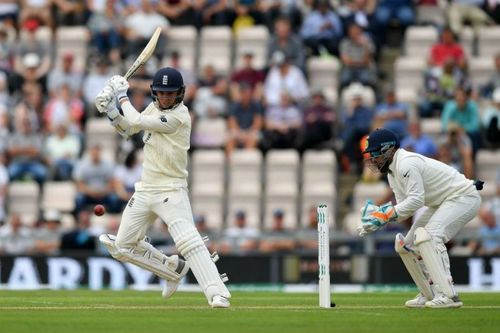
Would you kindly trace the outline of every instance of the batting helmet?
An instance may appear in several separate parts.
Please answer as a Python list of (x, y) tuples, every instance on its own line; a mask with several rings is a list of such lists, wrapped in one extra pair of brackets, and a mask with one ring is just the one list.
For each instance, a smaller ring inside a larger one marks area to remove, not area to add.
[(150, 86), (151, 94), (155, 103), (159, 108), (157, 93), (159, 91), (168, 92), (172, 92), (177, 91), (177, 95), (173, 104), (166, 108), (172, 108), (176, 106), (183, 101), (185, 91), (185, 87), (182, 76), (180, 72), (174, 68), (169, 67), (165, 67), (158, 70), (155, 74), (153, 78), (152, 84)]
[(395, 133), (386, 129), (376, 129), (368, 135), (367, 140), (366, 138), (364, 149), (362, 153), (366, 155), (365, 162), (370, 169), (379, 171), (383, 173), (387, 172), (390, 163), (395, 152), (400, 146), (399, 139)]

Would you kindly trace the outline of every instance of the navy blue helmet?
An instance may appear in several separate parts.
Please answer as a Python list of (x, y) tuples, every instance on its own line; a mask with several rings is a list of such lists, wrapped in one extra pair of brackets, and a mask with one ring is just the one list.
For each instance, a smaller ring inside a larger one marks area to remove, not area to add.
[(387, 172), (394, 153), (401, 146), (397, 135), (392, 131), (385, 129), (376, 129), (368, 135), (365, 144), (364, 149), (362, 153), (366, 156), (365, 161), (372, 170), (377, 170), (383, 173)]
[(172, 108), (176, 106), (183, 101), (184, 96), (185, 92), (185, 87), (182, 76), (179, 71), (174, 68), (169, 67), (165, 67), (158, 70), (155, 74), (153, 78), (152, 84), (150, 85), (151, 93), (153, 99), (156, 105), (159, 107), (157, 93), (159, 91), (168, 92), (172, 92), (177, 91), (177, 95), (174, 102), (171, 106), (165, 108)]
[(390, 148), (396, 148), (396, 149), (400, 147), (400, 143), (397, 135), (393, 132), (387, 129), (381, 129), (379, 128), (370, 133), (367, 139), (367, 145), (362, 153), (370, 153), (371, 156), (378, 155), (382, 154)]

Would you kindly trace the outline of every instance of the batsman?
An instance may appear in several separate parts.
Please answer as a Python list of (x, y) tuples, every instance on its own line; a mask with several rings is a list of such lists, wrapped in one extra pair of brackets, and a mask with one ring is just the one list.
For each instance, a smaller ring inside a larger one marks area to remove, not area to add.
[[(140, 114), (134, 107), (127, 96), (129, 84), (123, 76), (116, 75), (109, 79), (106, 85), (96, 98), (96, 106), (100, 113), (104, 113), (118, 132), (126, 138), (143, 130), (144, 154), (143, 171), (140, 181), (135, 184), (135, 192), (124, 209), (117, 235), (103, 234), (98, 238), (107, 248), (112, 256), (119, 261), (131, 263), (150, 271), (166, 281), (162, 294), (165, 298), (169, 298), (177, 289), (180, 281), (187, 273), (191, 269), (206, 297), (210, 306), (214, 308), (226, 308), (230, 306), (229, 300), (231, 296), (214, 262), (218, 256), (209, 253), (194, 223), (187, 188), (187, 152), (190, 147), (191, 119), (187, 108), (183, 103), (185, 88), (181, 74), (176, 69), (167, 67), (157, 71), (150, 86), (153, 101)], [(158, 216), (165, 222), (178, 250), (185, 260), (177, 255), (167, 256), (147, 242), (145, 235), (148, 228)], [(117, 108), (117, 102), (121, 106), (123, 116)]]
[(420, 292), (415, 298), (407, 301), (405, 305), (411, 308), (455, 308), (463, 306), (454, 287), (450, 269), (450, 262), (445, 244), (457, 234), (478, 212), (482, 199), (477, 191), (482, 189), (483, 182), (470, 180), (451, 167), (443, 163), (400, 148), (398, 137), (391, 131), (384, 129), (377, 129), (368, 135), (364, 152), (367, 166), (387, 175), (389, 185), (395, 194), (396, 206), (389, 203), (377, 206), (368, 201), (362, 209), (362, 222), (358, 229), (360, 236), (373, 232), (387, 224), (403, 221), (413, 216), (421, 208), (426, 206), (425, 210), (412, 226), (406, 236), (397, 233), (395, 241), (395, 249), (398, 253)]

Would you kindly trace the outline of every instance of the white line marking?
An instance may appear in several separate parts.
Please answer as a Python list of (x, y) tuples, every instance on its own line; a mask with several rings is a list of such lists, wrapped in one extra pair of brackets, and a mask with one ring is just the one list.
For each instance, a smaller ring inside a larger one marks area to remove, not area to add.
[[(199, 306), (195, 305), (191, 306), (181, 305), (180, 306), (174, 305), (164, 306), (166, 305), (152, 306), (138, 306), (97, 304), (95, 305), (69, 306), (0, 306), (0, 310), (32, 310), (36, 311), (41, 310), (93, 310), (97, 309), (120, 310), (187, 310), (207, 310), (211, 308), (208, 306)], [(329, 311), (321, 309), (317, 306), (242, 306), (234, 305), (229, 309), (236, 310), (300, 310)], [(407, 311), (419, 311), (414, 309), (408, 309), (403, 306), (385, 306), (379, 305), (367, 306), (349, 305), (343, 306), (341, 305), (330, 309), (333, 310), (338, 309), (342, 310), (371, 309), (404, 309)], [(485, 305), (469, 306), (465, 305), (462, 309), (500, 309), (500, 305)]]

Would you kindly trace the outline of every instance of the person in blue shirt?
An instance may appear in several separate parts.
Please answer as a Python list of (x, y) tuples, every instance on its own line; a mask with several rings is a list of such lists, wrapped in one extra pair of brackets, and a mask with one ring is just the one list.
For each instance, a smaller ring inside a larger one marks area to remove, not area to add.
[(421, 124), (417, 121), (411, 122), (408, 126), (409, 135), (403, 139), (400, 146), (406, 150), (410, 151), (432, 158), (437, 158), (437, 146), (433, 139), (429, 136), (422, 133)]
[(328, 0), (316, 0), (314, 3), (313, 10), (306, 16), (303, 24), (300, 33), (305, 45), (310, 48), (312, 55), (320, 55), (321, 51), (321, 47), (323, 47), (332, 55), (338, 56), (338, 44), (343, 35), (343, 27), (339, 17), (330, 7)]
[(408, 104), (398, 101), (395, 92), (392, 88), (386, 91), (385, 97), (385, 101), (377, 106), (375, 110), (375, 122), (379, 124), (383, 128), (388, 129), (397, 134), (400, 139), (406, 137), (407, 133), (407, 119), (409, 111), (409, 107)]
[(474, 101), (470, 99), (469, 92), (461, 86), (455, 90), (455, 99), (449, 101), (445, 104), (443, 112), (441, 116), (442, 127), (442, 131), (446, 132), (450, 123), (452, 122), (456, 123), (463, 128), (472, 141), (474, 154), (481, 146), (480, 117), (478, 107)]

